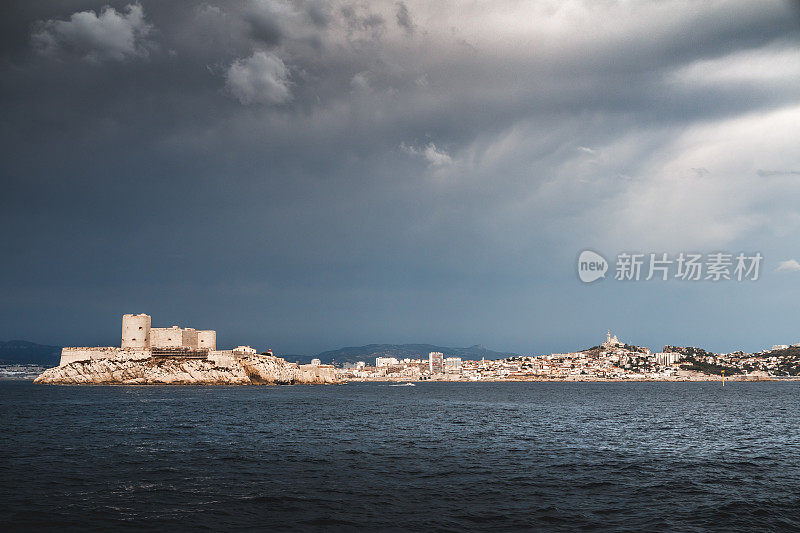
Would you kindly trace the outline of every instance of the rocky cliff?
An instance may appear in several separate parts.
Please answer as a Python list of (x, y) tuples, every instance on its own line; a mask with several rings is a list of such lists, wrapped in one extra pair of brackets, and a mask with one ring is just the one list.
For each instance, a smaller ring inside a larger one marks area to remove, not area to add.
[(240, 385), (257, 384), (319, 384), (336, 382), (332, 366), (297, 365), (276, 357), (254, 355), (235, 360), (230, 366), (219, 366), (212, 361), (197, 359), (175, 359), (159, 358), (121, 361), (106, 359), (76, 362), (49, 369), (36, 378), (35, 383), (58, 384), (232, 384)]

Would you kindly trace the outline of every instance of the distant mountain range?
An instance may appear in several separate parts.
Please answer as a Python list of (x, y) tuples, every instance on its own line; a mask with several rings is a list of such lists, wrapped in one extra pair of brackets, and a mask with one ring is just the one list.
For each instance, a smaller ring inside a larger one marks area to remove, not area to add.
[(57, 346), (42, 345), (31, 342), (19, 340), (11, 340), (9, 341), (0, 341), (0, 362), (13, 364), (20, 363), (32, 363), (41, 364), (47, 366), (56, 366), (60, 363), (61, 347)]
[(496, 352), (479, 345), (463, 348), (446, 347), (427, 344), (371, 344), (363, 346), (348, 347), (322, 352), (314, 356), (286, 355), (276, 354), (290, 361), (298, 361), (302, 363), (306, 363), (317, 357), (323, 364), (365, 362), (369, 365), (373, 365), (376, 357), (416, 358), (427, 359), (429, 352), (442, 352), (445, 357), (453, 356), (471, 360), (490, 359), (500, 359), (508, 357), (516, 357), (520, 354), (508, 352)]
[[(442, 352), (445, 357), (454, 356), (472, 360), (487, 359), (499, 359), (519, 356), (519, 354), (507, 352), (496, 352), (479, 345), (463, 348), (446, 347), (427, 344), (371, 344), (363, 346), (348, 347), (327, 351), (314, 355), (275, 354), (291, 362), (307, 363), (316, 357), (324, 364), (365, 361), (369, 365), (373, 364), (376, 357), (419, 358), (426, 359), (430, 352)], [(60, 360), (61, 347), (36, 344), (29, 341), (13, 340), (5, 342), (0, 341), (0, 362), (9, 363), (36, 363), (45, 365), (56, 366)]]

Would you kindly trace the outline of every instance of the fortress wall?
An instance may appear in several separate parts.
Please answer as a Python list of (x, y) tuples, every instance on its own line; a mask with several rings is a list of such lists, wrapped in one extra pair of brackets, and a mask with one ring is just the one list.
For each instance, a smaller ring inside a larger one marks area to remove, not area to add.
[(182, 330), (182, 346), (193, 349), (198, 349), (198, 333), (195, 329), (191, 328), (186, 328)]
[(208, 359), (213, 362), (217, 366), (227, 368), (232, 368), (236, 366), (236, 358), (231, 350), (227, 350), (219, 351), (214, 350), (209, 352)]
[(297, 366), (300, 372), (301, 379), (311, 382), (327, 382), (331, 383), (336, 381), (334, 366), (332, 365), (320, 365), (302, 364)]
[(183, 333), (181, 329), (176, 326), (169, 328), (152, 328), (150, 332), (150, 347), (181, 347), (183, 340)]
[(119, 360), (127, 360), (146, 359), (151, 357), (151, 353), (149, 349), (135, 348), (99, 347), (66, 347), (62, 349), (60, 367), (76, 361), (86, 361), (102, 359)]
[(148, 314), (124, 314), (122, 320), (122, 340), (121, 344), (122, 348), (147, 348), (150, 346), (151, 318)]
[(216, 351), (216, 331), (212, 330), (199, 330), (195, 333), (197, 333), (198, 348), (208, 348), (209, 350)]

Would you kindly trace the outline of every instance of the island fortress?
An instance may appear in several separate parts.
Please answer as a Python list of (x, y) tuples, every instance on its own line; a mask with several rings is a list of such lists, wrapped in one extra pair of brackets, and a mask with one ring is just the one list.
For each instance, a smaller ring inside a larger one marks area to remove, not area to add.
[(234, 360), (246, 356), (256, 354), (256, 350), (248, 346), (240, 346), (232, 350), (216, 350), (216, 330), (199, 330), (174, 326), (167, 328), (152, 328), (151, 323), (151, 316), (146, 314), (124, 314), (122, 318), (122, 330), (121, 347), (66, 347), (62, 349), (60, 367), (74, 362), (98, 360), (108, 360), (121, 361), (149, 359), (155, 357), (170, 357), (175, 358), (206, 359), (220, 366), (231, 366)]
[(215, 330), (199, 330), (174, 326), (167, 328), (153, 328), (148, 314), (124, 314), (122, 320), (121, 347), (63, 347), (59, 366), (45, 370), (34, 382), (48, 384), (118, 384), (141, 385), (146, 384), (163, 385), (168, 384), (243, 385), (294, 384), (320, 384), (337, 382), (333, 365), (322, 365), (318, 359), (307, 365), (289, 362), (273, 355), (271, 350), (260, 354), (250, 346), (239, 346), (231, 350), (217, 350)]

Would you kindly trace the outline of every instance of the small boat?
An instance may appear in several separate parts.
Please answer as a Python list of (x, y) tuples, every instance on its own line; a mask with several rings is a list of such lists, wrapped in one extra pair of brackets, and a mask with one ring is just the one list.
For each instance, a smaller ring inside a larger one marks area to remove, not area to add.
[(411, 387), (415, 386), (414, 384), (409, 382), (405, 382), (405, 383), (392, 384), (388, 386), (397, 387), (407, 387), (411, 386)]

